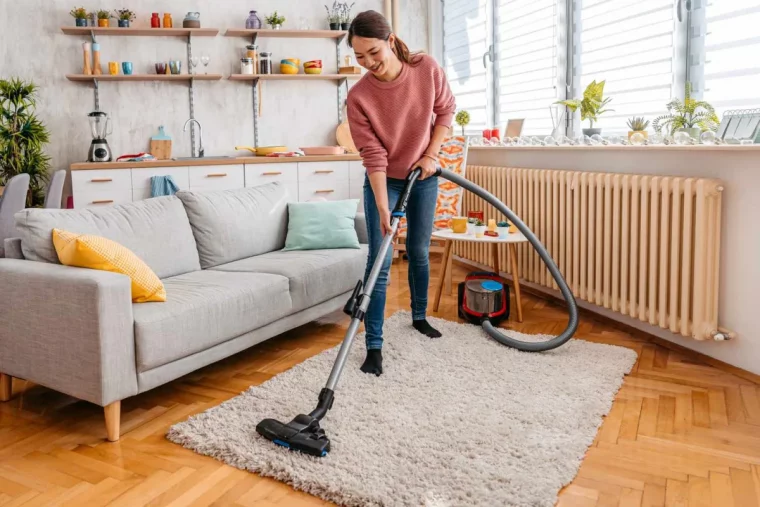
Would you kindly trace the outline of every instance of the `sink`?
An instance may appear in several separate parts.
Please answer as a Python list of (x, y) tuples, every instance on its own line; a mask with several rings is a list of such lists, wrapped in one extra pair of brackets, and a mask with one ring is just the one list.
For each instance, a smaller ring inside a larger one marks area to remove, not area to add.
[(174, 157), (173, 160), (181, 161), (190, 160), (194, 160), (201, 161), (205, 160), (222, 159), (228, 159), (233, 158), (232, 156), (220, 155), (206, 155), (203, 157)]

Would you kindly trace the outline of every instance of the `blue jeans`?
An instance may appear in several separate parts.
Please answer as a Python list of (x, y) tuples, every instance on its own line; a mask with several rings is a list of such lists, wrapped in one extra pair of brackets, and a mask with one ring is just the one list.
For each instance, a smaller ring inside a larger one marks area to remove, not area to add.
[[(410, 291), (412, 316), (414, 320), (424, 319), (426, 315), (429, 280), (429, 248), (433, 225), (438, 189), (438, 177), (433, 176), (422, 180), (416, 180), (407, 203), (406, 216), (407, 223), (406, 240), (406, 250), (409, 261), (408, 280)], [(381, 349), (383, 342), (382, 331), (386, 298), (386, 291), (393, 250), (391, 244), (372, 292), (369, 306), (364, 320), (367, 349)], [(368, 232), (369, 254), (364, 279), (366, 283), (383, 241), (378, 210), (369, 178), (365, 176), (364, 191), (364, 208)], [(387, 188), (389, 208), (393, 211), (407, 180), (387, 178)]]

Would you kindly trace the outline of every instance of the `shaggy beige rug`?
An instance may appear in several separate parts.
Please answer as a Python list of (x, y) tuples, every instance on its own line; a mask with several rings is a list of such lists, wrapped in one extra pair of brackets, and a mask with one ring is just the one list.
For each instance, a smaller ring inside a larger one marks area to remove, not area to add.
[[(332, 452), (325, 458), (315, 458), (281, 448), (260, 437), (254, 428), (262, 418), (273, 417), (284, 422), (313, 409), (334, 361), (338, 347), (326, 351), (216, 407), (169, 428), (168, 440), (240, 468), (275, 478), (314, 495), (342, 505), (413, 506), (554, 506), (559, 490), (574, 478), (584, 455), (637, 356), (633, 350), (574, 339), (558, 349), (542, 353), (522, 353), (493, 341), (477, 326), (430, 318), (430, 323), (444, 333), (442, 338), (432, 340), (413, 330), (409, 312), (398, 312), (385, 321), (384, 376), (368, 376), (358, 369), (364, 358), (364, 333), (358, 334), (337, 389), (333, 408), (321, 423), (331, 441)], [(527, 336), (509, 332), (523, 340)]]

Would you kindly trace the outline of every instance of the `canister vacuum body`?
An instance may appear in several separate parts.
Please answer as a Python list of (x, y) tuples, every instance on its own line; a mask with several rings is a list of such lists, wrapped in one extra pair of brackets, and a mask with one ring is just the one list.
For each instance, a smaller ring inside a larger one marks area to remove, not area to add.
[(483, 271), (469, 273), (463, 282), (458, 283), (458, 316), (468, 322), (480, 326), (485, 320), (496, 326), (509, 317), (510, 307), (509, 288), (498, 274), (491, 272)]

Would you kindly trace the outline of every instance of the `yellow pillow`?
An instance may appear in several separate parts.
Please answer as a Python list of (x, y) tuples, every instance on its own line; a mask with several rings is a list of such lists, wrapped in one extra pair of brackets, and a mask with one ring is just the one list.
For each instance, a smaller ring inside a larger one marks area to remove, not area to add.
[(132, 301), (136, 303), (149, 302), (166, 302), (166, 293), (163, 283), (147, 265), (130, 250), (115, 242), (106, 238), (92, 235), (78, 234), (58, 229), (53, 229), (53, 241), (59, 260), (63, 265), (103, 270), (123, 274), (129, 276), (131, 280), (131, 287)]

